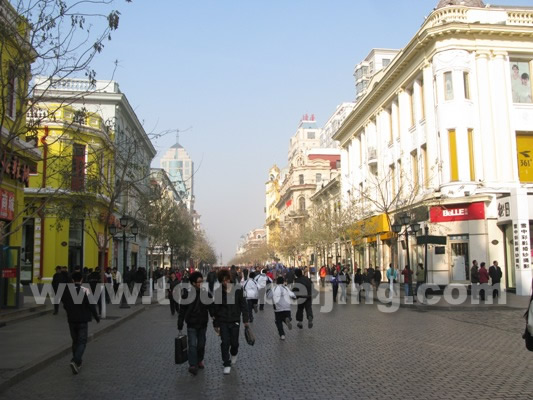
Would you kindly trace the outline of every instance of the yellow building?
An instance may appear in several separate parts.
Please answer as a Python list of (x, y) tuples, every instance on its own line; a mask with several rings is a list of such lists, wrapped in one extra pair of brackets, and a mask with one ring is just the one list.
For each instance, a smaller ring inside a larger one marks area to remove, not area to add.
[(24, 39), (28, 33), (28, 25), (17, 14), (9, 2), (1, 2), (0, 7), (1, 22), (0, 39), (1, 58), (0, 63), (0, 254), (0, 308), (20, 306), (21, 282), (29, 278), (20, 261), (23, 249), (24, 213), (24, 187), (28, 185), (30, 173), (35, 167), (40, 155), (34, 143), (24, 141), (27, 131), (25, 118), (26, 114), (26, 96), (30, 72), (30, 66), (35, 54)]
[(112, 196), (114, 176), (112, 157), (113, 135), (99, 115), (56, 104), (41, 104), (32, 108), (31, 117), (40, 119), (40, 126), (37, 133), (43, 156), (30, 180), (30, 186), (26, 191), (26, 203), (28, 208), (37, 207), (38, 215), (26, 224), (33, 227), (33, 231), (28, 228), (26, 241), (30, 242), (33, 233), (33, 246), (26, 246), (26, 253), (33, 256), (33, 280), (50, 281), (56, 266), (67, 266), (71, 272), (76, 267), (96, 268), (98, 265), (108, 267), (112, 251), (109, 247), (110, 239), (106, 225), (114, 221)]

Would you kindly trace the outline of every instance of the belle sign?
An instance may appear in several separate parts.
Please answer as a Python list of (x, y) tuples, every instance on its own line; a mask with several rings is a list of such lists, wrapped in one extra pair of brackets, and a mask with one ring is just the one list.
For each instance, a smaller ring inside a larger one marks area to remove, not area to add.
[(472, 220), (480, 220), (485, 219), (485, 207), (483, 202), (476, 202), (478, 203), (464, 204), (458, 204), (447, 206), (442, 206), (432, 207), (430, 210), (430, 218), (431, 222), (448, 222)]

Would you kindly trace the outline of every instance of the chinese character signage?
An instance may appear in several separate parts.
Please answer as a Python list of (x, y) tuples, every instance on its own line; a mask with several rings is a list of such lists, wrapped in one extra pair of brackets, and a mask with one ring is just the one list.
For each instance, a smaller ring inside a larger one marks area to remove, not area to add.
[(516, 269), (529, 269), (531, 266), (530, 231), (529, 233), (529, 221), (518, 221), (513, 224), (513, 235), (514, 251), (515, 265)]
[(12, 221), (14, 217), (15, 211), (15, 194), (12, 192), (6, 190), (0, 189), (0, 219)]

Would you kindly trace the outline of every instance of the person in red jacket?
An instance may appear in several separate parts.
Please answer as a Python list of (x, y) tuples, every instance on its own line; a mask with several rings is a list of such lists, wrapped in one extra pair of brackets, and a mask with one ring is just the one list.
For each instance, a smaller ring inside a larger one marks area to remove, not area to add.
[[(488, 284), (489, 280), (489, 275), (488, 271), (485, 266), (485, 262), (480, 263), (479, 276), (479, 282), (481, 285), (486, 284)], [(480, 296), (481, 300), (485, 300), (485, 290), (481, 288), (480, 292)]]

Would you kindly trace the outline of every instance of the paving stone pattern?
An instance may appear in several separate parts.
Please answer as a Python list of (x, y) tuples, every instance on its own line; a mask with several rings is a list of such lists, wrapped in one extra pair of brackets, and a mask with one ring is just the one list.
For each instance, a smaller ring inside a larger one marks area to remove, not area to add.
[(431, 311), (421, 312), (405, 309), (390, 314), (379, 312), (375, 305), (337, 305), (332, 312), (321, 314), (316, 307), (314, 328), (299, 330), (294, 322), (293, 331), (287, 331), (287, 341), (280, 341), (274, 323), (274, 315), (270, 306), (256, 315), (253, 327), (257, 339), (254, 347), (247, 345), (242, 334), (238, 361), (228, 377), (223, 375), (219, 339), (210, 327), (208, 334), (206, 368), (195, 377), (188, 374), (186, 365), (176, 366), (173, 361), (173, 344), (176, 333), (176, 318), (171, 316), (168, 307), (153, 305), (143, 313), (88, 345), (80, 375), (74, 377), (69, 368), (69, 356), (61, 359), (1, 394), (0, 398), (13, 399), (177, 399), (374, 399), (420, 398), (425, 399), (531, 399), (533, 391), (533, 353), (526, 351), (521, 335), (524, 324), (520, 311), (494, 311), (473, 312)]

